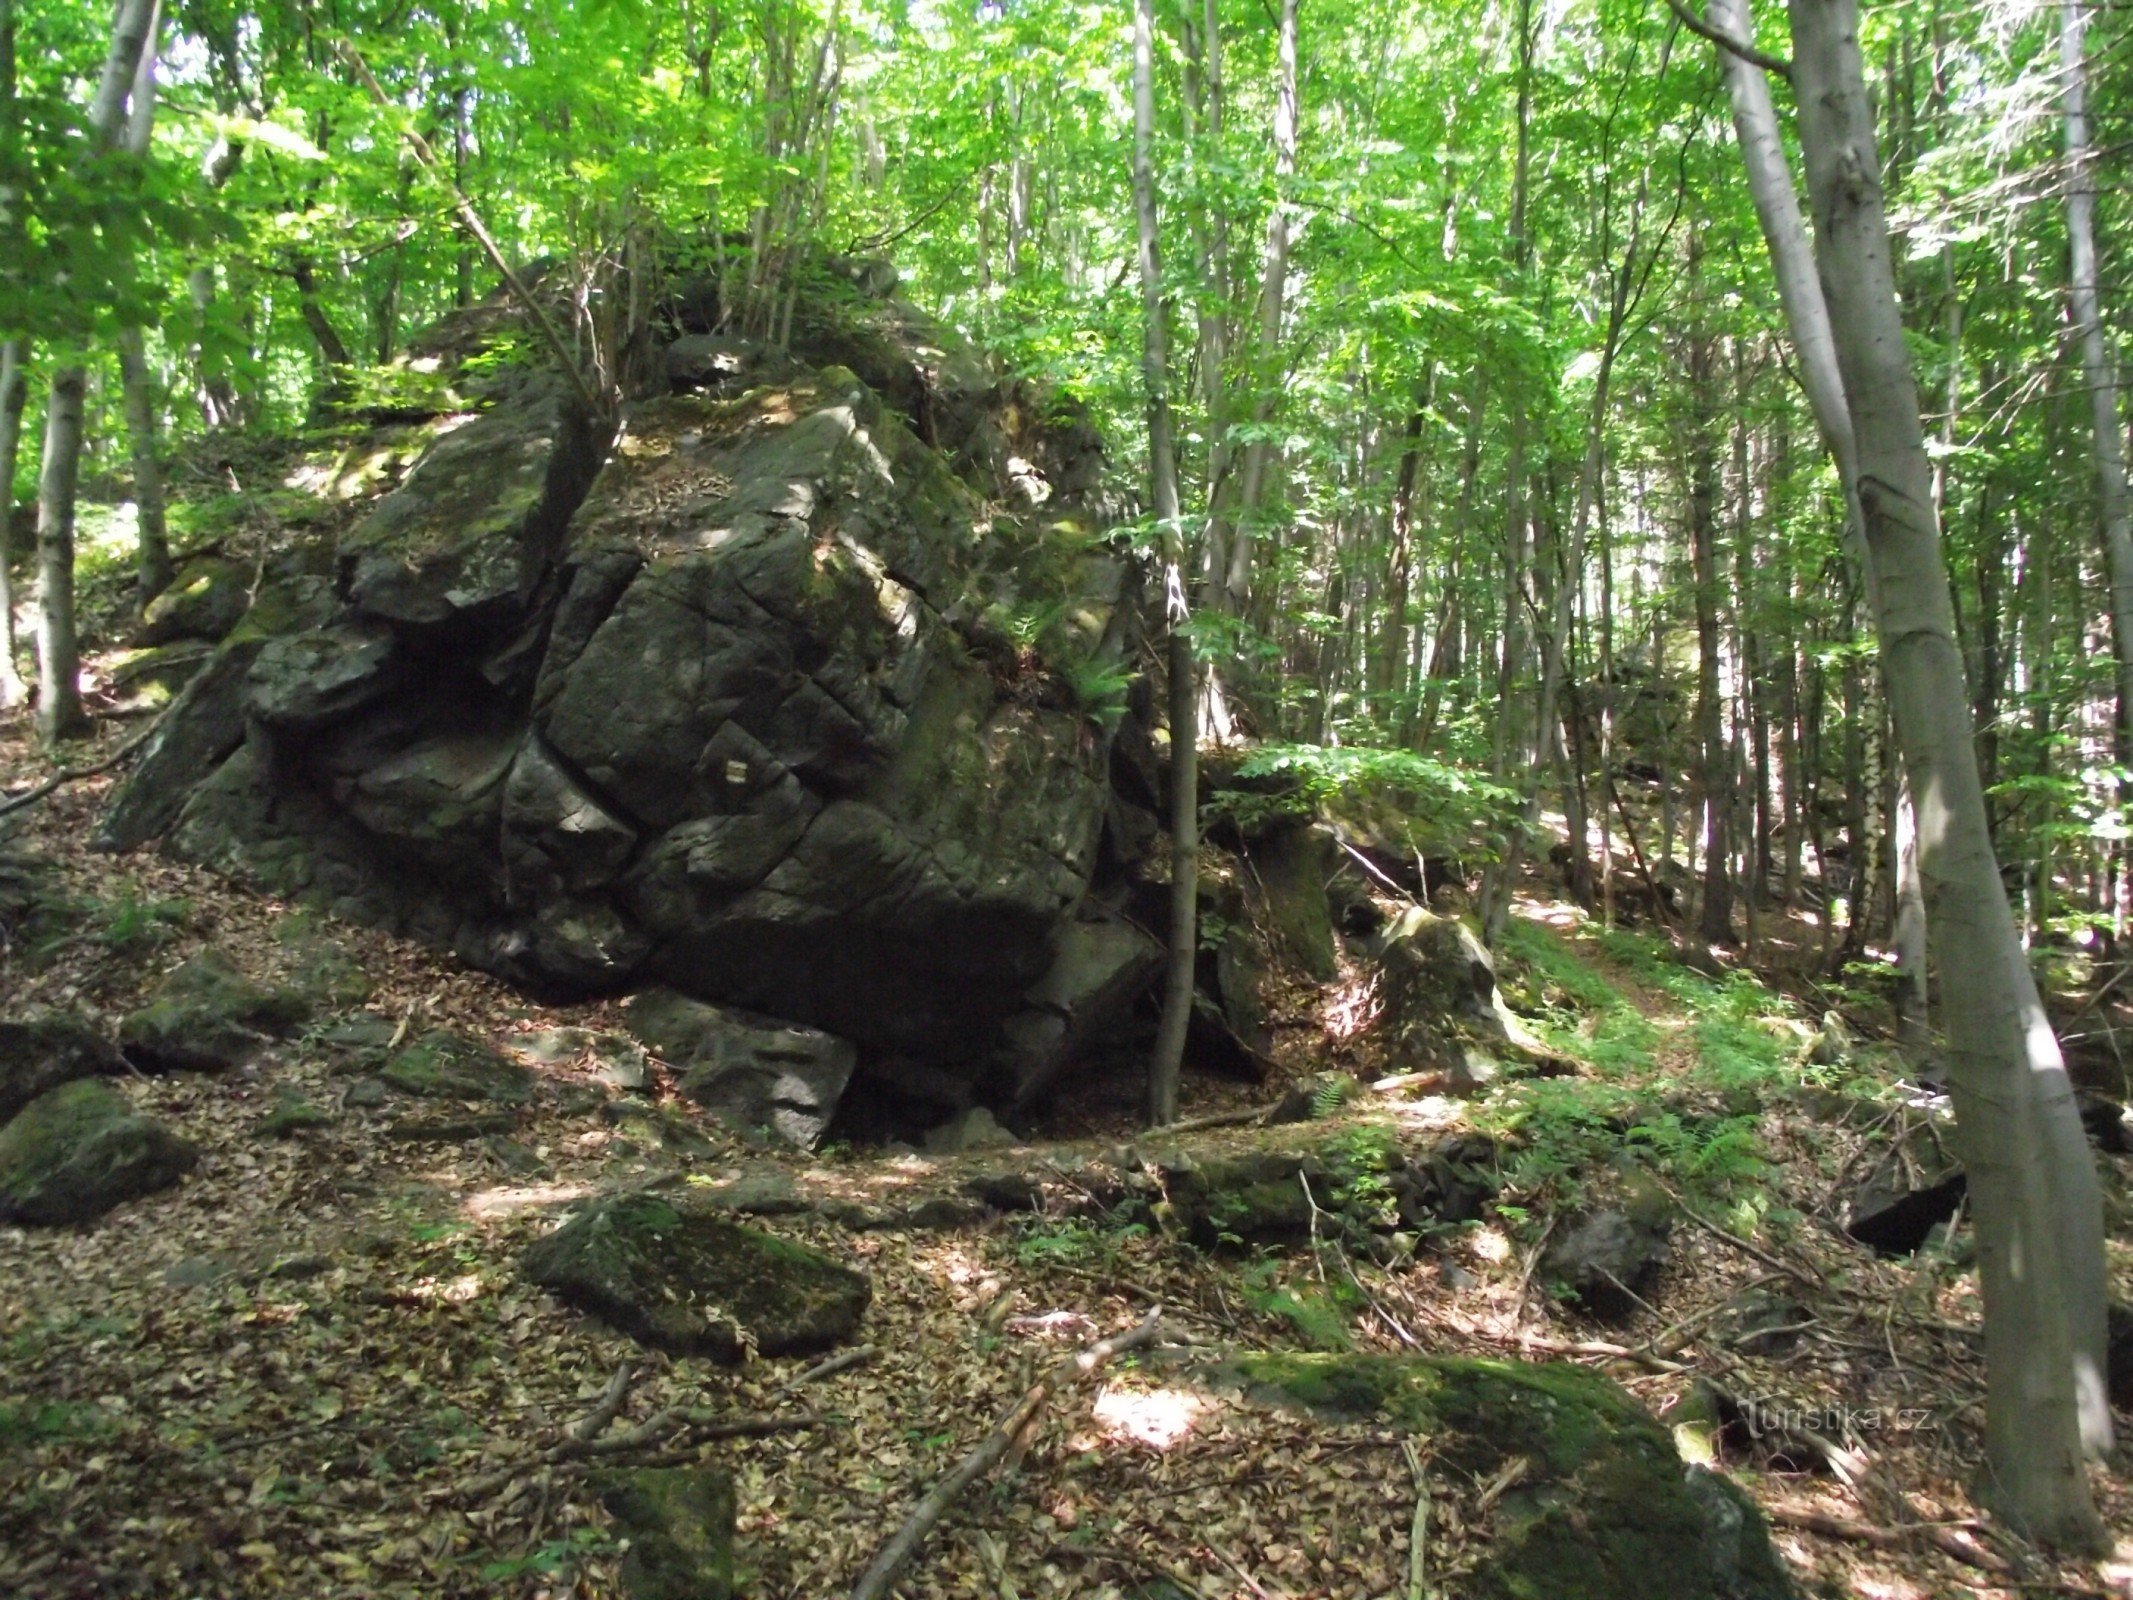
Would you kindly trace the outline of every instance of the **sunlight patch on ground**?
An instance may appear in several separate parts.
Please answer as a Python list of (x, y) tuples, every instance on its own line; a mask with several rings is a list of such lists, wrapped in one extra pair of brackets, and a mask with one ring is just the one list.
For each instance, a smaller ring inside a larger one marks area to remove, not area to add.
[(1441, 1095), (1428, 1095), (1409, 1101), (1393, 1103), (1389, 1108), (1390, 1113), (1403, 1127), (1418, 1130), (1443, 1130), (1463, 1125), (1465, 1118), (1464, 1103), (1457, 1098)]
[(1467, 1237), (1467, 1245), (1474, 1255), (1491, 1264), (1501, 1264), (1510, 1260), (1514, 1252), (1511, 1240), (1501, 1229), (1494, 1226), (1484, 1226), (1472, 1230)]
[(1129, 1391), (1108, 1386), (1096, 1397), (1092, 1415), (1106, 1437), (1114, 1441), (1131, 1441), (1158, 1451), (1166, 1451), (1190, 1435), (1199, 1417), (1210, 1407), (1205, 1398), (1180, 1389)]
[(462, 1204), (462, 1211), (476, 1222), (493, 1222), (526, 1210), (551, 1207), (589, 1196), (594, 1191), (586, 1184), (553, 1183), (547, 1184), (501, 1187), (485, 1190), (469, 1196)]

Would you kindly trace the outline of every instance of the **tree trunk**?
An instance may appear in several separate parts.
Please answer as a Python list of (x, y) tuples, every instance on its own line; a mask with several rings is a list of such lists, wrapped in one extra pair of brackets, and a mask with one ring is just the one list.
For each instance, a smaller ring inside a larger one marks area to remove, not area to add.
[[(86, 731), (89, 725), (81, 705), (73, 591), (75, 499), (83, 440), (87, 380), (85, 368), (77, 362), (56, 370), (52, 378), (38, 500), (39, 617), (37, 631), (39, 676), (37, 720), (39, 735), (48, 745)], [(122, 134), (126, 104), (144, 51), (149, 48), (157, 12), (156, 0), (122, 0), (113, 20), (109, 48), (90, 113), (87, 156), (92, 160), (112, 150)]]
[[(1287, 189), (1296, 171), (1298, 135), (1298, 0), (1282, 0), (1277, 45), (1278, 72), (1274, 111), (1275, 191), (1268, 215), (1254, 365), (1253, 422), (1263, 430), (1271, 418), (1282, 374), (1281, 337), (1286, 297), (1290, 237)], [(1254, 524), (1277, 453), (1264, 434), (1255, 434), (1246, 446), (1224, 590), (1225, 603), (1231, 615), (1242, 616), (1249, 600)]]
[(13, 569), (16, 556), (14, 484), (28, 390), (26, 366), (27, 342), (19, 338), (0, 342), (0, 709), (21, 706), (28, 692), (17, 665), (17, 642)]
[[(1733, 759), (1727, 746), (1721, 681), (1718, 606), (1720, 582), (1716, 548), (1718, 515), (1717, 412), (1714, 366), (1716, 341), (1699, 330), (1688, 341), (1685, 378), (1692, 413), (1687, 440), (1689, 527), (1698, 646), (1698, 683), (1695, 715), (1702, 803), (1704, 856), (1698, 931), (1707, 942), (1726, 943), (1732, 939), (1731, 879), (1728, 858)], [(1698, 237), (1690, 235), (1688, 275), (1693, 298), (1701, 254)]]
[(1143, 377), (1147, 408), (1152, 495), (1160, 530), (1165, 594), (1171, 759), (1170, 776), (1172, 883), (1170, 938), (1164, 997), (1148, 1085), (1148, 1121), (1159, 1126), (1176, 1120), (1184, 1045), (1192, 1010), (1197, 948), (1197, 699), (1187, 613), (1178, 485), (1168, 387), (1168, 344), (1152, 152), (1154, 123), (1152, 0), (1136, 0), (1135, 43), (1133, 186), (1144, 328)]
[(129, 441), (137, 517), (136, 599), (141, 608), (170, 585), (175, 575), (168, 539), (162, 478), (157, 456), (156, 405), (142, 331), (137, 326), (121, 329), (117, 338), (124, 413)]
[(74, 606), (74, 534), (76, 491), (84, 427), (86, 372), (77, 365), (58, 370), (51, 380), (44, 447), (39, 480), (37, 549), (38, 599), (36, 638), (38, 668), (37, 729), (47, 746), (88, 732), (89, 726), (79, 691), (79, 655)]
[(1952, 1084), (1975, 1215), (1986, 1309), (1988, 1492), (2000, 1510), (2034, 1539), (2066, 1547), (2101, 1548), (2104, 1537), (2082, 1464), (2083, 1449), (2108, 1449), (2112, 1422), (2104, 1392), (2105, 1286), (2101, 1206), (2092, 1155), (2002, 887), (1988, 832), (1947, 575), (1931, 505), (1932, 476), (1894, 281), (1871, 114), (1865, 94), (1854, 0), (1790, 0), (1798, 113), (1827, 311), (1855, 436), (1864, 529), (1895, 723), (1918, 804), (1920, 873), (1933, 943), (1940, 954)]
[[(175, 575), (167, 537), (163, 486), (157, 456), (156, 405), (142, 331), (137, 325), (120, 328), (116, 341), (121, 378), (122, 404), (129, 441), (137, 518), (136, 604), (142, 608), (169, 585)], [(137, 59), (121, 147), (138, 160), (146, 160), (150, 150), (156, 98), (157, 30), (159, 9), (151, 15), (148, 35)]]

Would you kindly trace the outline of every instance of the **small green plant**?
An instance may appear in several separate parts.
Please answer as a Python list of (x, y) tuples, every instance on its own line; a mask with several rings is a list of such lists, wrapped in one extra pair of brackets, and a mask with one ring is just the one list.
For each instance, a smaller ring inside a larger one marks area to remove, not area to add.
[(613, 1546), (613, 1537), (604, 1529), (586, 1526), (574, 1529), (565, 1536), (548, 1540), (519, 1554), (490, 1560), (480, 1566), (480, 1575), (485, 1581), (496, 1582), (532, 1577), (557, 1577), (573, 1570), (583, 1561)]
[(55, 1441), (95, 1437), (109, 1430), (110, 1418), (100, 1407), (89, 1403), (55, 1401), (45, 1402), (0, 1403), (0, 1448), (19, 1449)]
[(1057, 671), (1077, 710), (1093, 724), (1102, 729), (1111, 730), (1124, 718), (1133, 681), (1133, 674), (1122, 664), (1091, 659), (1065, 661)]
[(163, 945), (193, 914), (189, 900), (144, 900), (131, 882), (123, 888), (118, 899), (101, 906), (99, 922), (91, 934), (96, 942), (115, 954), (128, 955), (140, 954)]
[(1315, 1350), (1342, 1352), (1353, 1348), (1348, 1318), (1362, 1303), (1361, 1293), (1347, 1280), (1329, 1278), (1324, 1284), (1305, 1283), (1296, 1288), (1279, 1282), (1280, 1263), (1267, 1259), (1248, 1267), (1244, 1275), (1243, 1297), (1255, 1311), (1286, 1324), (1301, 1342)]
[(1146, 1225), (1134, 1221), (1108, 1227), (1080, 1217), (1057, 1220), (1034, 1220), (1014, 1242), (1013, 1251), (1018, 1264), (1028, 1267), (1051, 1265), (1086, 1266), (1114, 1260), (1124, 1242), (1147, 1235)]

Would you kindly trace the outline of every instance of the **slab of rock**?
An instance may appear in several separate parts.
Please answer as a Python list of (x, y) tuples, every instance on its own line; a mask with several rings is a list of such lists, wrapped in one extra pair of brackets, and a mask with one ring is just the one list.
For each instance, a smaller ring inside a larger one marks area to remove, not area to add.
[(120, 1025), (119, 1044), (128, 1060), (141, 1071), (220, 1071), (247, 1061), (264, 1043), (297, 1029), (315, 1010), (315, 998), (299, 989), (268, 987), (255, 983), (212, 950), (188, 961), (163, 978), (147, 1006), (127, 1016)]
[(1024, 1008), (1004, 1024), (1003, 1066), (1012, 1105), (1025, 1108), (1042, 1098), (1068, 1069), (1128, 1035), (1137, 1004), (1161, 975), (1164, 954), (1155, 939), (1121, 919), (1078, 919), (1065, 925), (1050, 969), (1024, 996)]
[(643, 1342), (676, 1353), (737, 1362), (749, 1344), (766, 1356), (828, 1349), (854, 1333), (871, 1296), (869, 1279), (815, 1251), (734, 1222), (725, 1208), (682, 1193), (635, 1192), (596, 1201), (527, 1250), (523, 1266), (532, 1281), (612, 1322)]
[(1461, 1580), (1459, 1594), (1479, 1600), (1792, 1600), (1795, 1590), (1753, 1501), (1723, 1477), (1684, 1463), (1666, 1429), (1618, 1386), (1588, 1369), (1560, 1363), (1532, 1364), (1442, 1357), (1282, 1355), (1249, 1356), (1198, 1370), (1208, 1385), (1335, 1423), (1389, 1426), (1423, 1440), (1434, 1469), (1486, 1480), (1520, 1457), (1526, 1466), (1491, 1503), (1474, 1532), (1481, 1563)]
[(427, 1033), (393, 1054), (378, 1073), (391, 1088), (415, 1097), (522, 1104), (531, 1098), (533, 1075), (525, 1068), (508, 1060), (478, 1042), (446, 1029)]
[(79, 1079), (120, 1075), (126, 1070), (126, 1061), (115, 1045), (98, 1030), (72, 1017), (53, 1014), (0, 1022), (0, 1124), (5, 1124), (33, 1100), (55, 1088)]
[(716, 1468), (643, 1468), (604, 1474), (594, 1484), (627, 1547), (619, 1575), (632, 1600), (732, 1600), (735, 1493), (730, 1475)]
[(156, 1120), (138, 1113), (125, 1095), (96, 1079), (82, 1079), (63, 1085), (27, 1105), (0, 1133), (0, 1221), (52, 1225), (90, 1221), (123, 1202), (175, 1185), (197, 1162), (197, 1149)]
[(813, 1148), (826, 1129), (857, 1063), (856, 1046), (821, 1031), (708, 1004), (668, 990), (655, 989), (634, 996), (625, 1009), (627, 1024), (639, 1040), (680, 1072), (679, 1093), (737, 1128), (768, 1131), (799, 1148)]

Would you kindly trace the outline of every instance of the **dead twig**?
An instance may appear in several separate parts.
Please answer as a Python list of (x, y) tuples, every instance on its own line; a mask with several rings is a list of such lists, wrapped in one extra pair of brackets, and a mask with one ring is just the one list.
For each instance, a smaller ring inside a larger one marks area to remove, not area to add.
[(852, 1587), (851, 1600), (882, 1600), (903, 1568), (962, 1491), (999, 1462), (1040, 1413), (1052, 1392), (1091, 1375), (1117, 1355), (1152, 1343), (1159, 1331), (1160, 1307), (1130, 1329), (1077, 1352), (1028, 1389), (1000, 1418), (990, 1433), (927, 1493)]
[(838, 1420), (821, 1413), (803, 1413), (786, 1416), (731, 1414), (704, 1408), (675, 1407), (664, 1410), (637, 1427), (602, 1438), (569, 1437), (530, 1459), (465, 1482), (451, 1497), (465, 1503), (490, 1497), (534, 1471), (573, 1460), (622, 1454), (661, 1444), (673, 1435), (684, 1434), (700, 1439), (761, 1435), (828, 1425)]
[(580, 1443), (591, 1441), (604, 1431), (619, 1413), (637, 1373), (632, 1365), (626, 1362), (617, 1368), (595, 1408), (569, 1430), (569, 1438)]
[(1403, 1442), (1403, 1453), (1415, 1486), (1415, 1501), (1410, 1528), (1407, 1600), (1426, 1600), (1426, 1560), (1430, 1497), (1424, 1462), (1412, 1439)]
[(869, 1362), (877, 1352), (874, 1345), (861, 1345), (835, 1355), (803, 1371), (778, 1388), (771, 1397), (774, 1403), (788, 1398), (799, 1389), (817, 1380)]
[(128, 759), (162, 727), (169, 714), (167, 708), (154, 721), (126, 740), (108, 755), (88, 766), (65, 769), (25, 792), (0, 802), (0, 819), (13, 815), (38, 803), (66, 785), (108, 772)]

